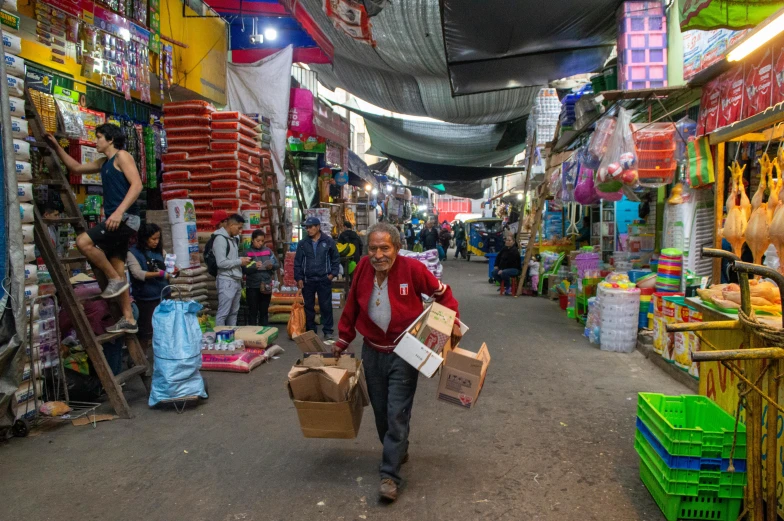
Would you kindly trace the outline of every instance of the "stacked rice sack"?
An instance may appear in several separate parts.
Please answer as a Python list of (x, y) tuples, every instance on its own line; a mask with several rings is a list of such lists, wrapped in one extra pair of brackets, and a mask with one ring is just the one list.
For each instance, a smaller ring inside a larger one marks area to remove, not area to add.
[(168, 103), (164, 105), (164, 126), (167, 133), (168, 151), (163, 157), (163, 169), (162, 198), (166, 200), (190, 198), (194, 201), (198, 232), (210, 232), (215, 231), (210, 221), (214, 211), (220, 209), (232, 214), (251, 208), (257, 209), (264, 198), (264, 182), (260, 173), (271, 169), (270, 152), (259, 147), (257, 122), (242, 113), (234, 111), (217, 111), (211, 104), (195, 100), (183, 102)]

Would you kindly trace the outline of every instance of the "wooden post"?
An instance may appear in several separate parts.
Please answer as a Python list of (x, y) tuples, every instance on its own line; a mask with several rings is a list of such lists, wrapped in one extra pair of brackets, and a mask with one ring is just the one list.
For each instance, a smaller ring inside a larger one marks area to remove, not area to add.
[(537, 206), (533, 225), (531, 230), (531, 234), (529, 240), (518, 284), (516, 297), (522, 294), (523, 285), (528, 271), (528, 266), (533, 254), (534, 245), (536, 240), (537, 232), (541, 224), (543, 210), (545, 203), (545, 198), (543, 194), (537, 202)]
[[(725, 171), (725, 143), (718, 143), (716, 156), (715, 173), (716, 180), (714, 186), (715, 190), (714, 211), (715, 216), (714, 233), (714, 247), (721, 250), (722, 239), (721, 232), (722, 228), (724, 201)], [(713, 283), (717, 284), (721, 282), (721, 259), (716, 257), (713, 261), (713, 268), (712, 273)]]
[[(767, 521), (774, 521), (778, 519), (777, 510), (777, 465), (779, 458), (777, 449), (778, 439), (776, 435), (778, 414), (776, 410), (769, 405), (767, 412), (767, 416), (766, 427), (767, 431), (766, 464), (766, 483)], [(778, 360), (768, 360), (769, 366), (767, 375), (768, 383), (768, 396), (773, 400), (778, 401), (778, 396), (779, 384), (778, 380), (779, 366)]]

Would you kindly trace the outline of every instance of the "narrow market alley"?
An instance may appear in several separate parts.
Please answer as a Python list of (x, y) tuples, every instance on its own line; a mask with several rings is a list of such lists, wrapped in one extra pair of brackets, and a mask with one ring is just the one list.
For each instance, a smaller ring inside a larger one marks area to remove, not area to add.
[(676, 395), (689, 392), (636, 352), (631, 354), (602, 352), (587, 342), (578, 323), (555, 311), (557, 303), (536, 297), (500, 297), (486, 281), (487, 265), (482, 260), (452, 261), (444, 263), (444, 278), (459, 299), (462, 318), (471, 327), (462, 344), (474, 350), (486, 341), (492, 357), (487, 380), (476, 408), (464, 411), (435, 399), (437, 380), (420, 379), (413, 415), (409, 463), (402, 469), (405, 480), (399, 501), (389, 506), (377, 503), (377, 468), (381, 452), (368, 407), (357, 440), (304, 439), (283, 382), (299, 351), (283, 334), (279, 342), (286, 354), (249, 374), (203, 373), (213, 398), (179, 415), (172, 409), (149, 410), (139, 381), (127, 394), (136, 418), (99, 423), (97, 428), (64, 426), (0, 444), (0, 490), (17, 501), (0, 501), (0, 520), (204, 521), (403, 520), (461, 520), (658, 521), (664, 518), (638, 477), (638, 459), (633, 448), (637, 392), (648, 391)]

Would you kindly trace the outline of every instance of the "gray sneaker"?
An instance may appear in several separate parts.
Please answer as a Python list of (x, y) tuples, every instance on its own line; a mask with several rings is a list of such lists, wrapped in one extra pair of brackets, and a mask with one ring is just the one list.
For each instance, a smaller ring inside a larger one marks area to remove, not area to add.
[(106, 329), (107, 333), (115, 333), (122, 332), (132, 334), (138, 333), (138, 324), (129, 322), (124, 316), (114, 325)]
[(108, 283), (104, 291), (102, 292), (101, 297), (104, 299), (110, 299), (115, 298), (119, 296), (130, 287), (125, 279), (113, 279), (108, 281)]

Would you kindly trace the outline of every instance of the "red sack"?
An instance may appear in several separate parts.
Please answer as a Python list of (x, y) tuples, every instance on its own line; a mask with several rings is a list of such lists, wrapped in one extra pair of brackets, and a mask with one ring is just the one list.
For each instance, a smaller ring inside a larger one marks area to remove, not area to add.
[(188, 198), (188, 189), (180, 189), (178, 190), (166, 191), (161, 193), (162, 200), (167, 201), (173, 199), (181, 199)]
[(191, 179), (189, 171), (180, 170), (176, 171), (167, 172), (163, 173), (162, 177), (162, 181), (165, 183), (169, 182), (184, 181), (188, 181)]

